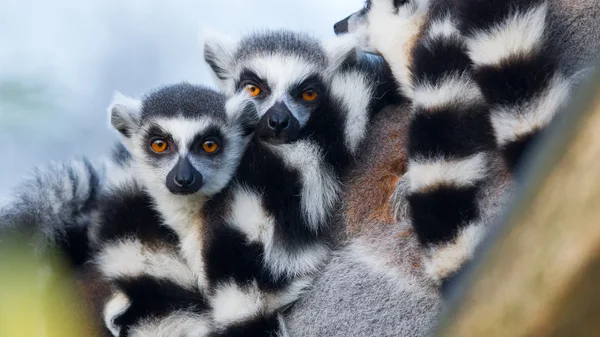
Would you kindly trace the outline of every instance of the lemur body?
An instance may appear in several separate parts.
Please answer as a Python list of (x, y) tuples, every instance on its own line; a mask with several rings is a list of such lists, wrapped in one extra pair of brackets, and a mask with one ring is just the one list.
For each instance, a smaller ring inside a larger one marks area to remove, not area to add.
[[(203, 232), (202, 204), (225, 187), (233, 175), (257, 121), (255, 113), (244, 110), (226, 110), (224, 96), (212, 90), (188, 84), (178, 84), (159, 89), (140, 100), (117, 94), (109, 110), (111, 125), (121, 134), (122, 143), (117, 147), (112, 160), (106, 163), (107, 169), (102, 184), (90, 185), (99, 190), (84, 195), (92, 195), (94, 203), (85, 227), (92, 251), (92, 261), (79, 268), (84, 289), (100, 289), (103, 295), (87, 294), (93, 305), (95, 322), (100, 318), (113, 336), (162, 336), (169, 334), (192, 336), (203, 336), (209, 333), (211, 324), (208, 301), (204, 289), (202, 270), (193, 269), (196, 265), (185, 259), (201, 251), (202, 240), (199, 235)], [(65, 166), (62, 170), (47, 171), (37, 177), (38, 187), (50, 194), (56, 191), (83, 190), (87, 176)], [(58, 227), (52, 225), (58, 219), (69, 225), (69, 216), (77, 218), (77, 214), (54, 211), (38, 225), (51, 231)], [(61, 203), (80, 210), (78, 193), (62, 193), (55, 204), (66, 209)], [(15, 213), (27, 214), (28, 208), (20, 210), (15, 209)], [(9, 220), (25, 218), (15, 216), (10, 212)], [(56, 180), (64, 184), (48, 184)], [(39, 205), (32, 201), (27, 207)], [(19, 222), (11, 221), (15, 226), (19, 227)], [(84, 166), (92, 172), (92, 166)]]
[(118, 288), (104, 307), (105, 322), (114, 336), (159, 335), (166, 333), (203, 336), (209, 333), (211, 327), (208, 298), (205, 293), (204, 270), (196, 264), (196, 253), (202, 249), (205, 220), (202, 207), (206, 200), (219, 192), (230, 182), (256, 123), (256, 115), (242, 106), (237, 110), (226, 109), (224, 96), (212, 90), (186, 84), (181, 84), (160, 89), (139, 100), (117, 95), (110, 108), (111, 124), (122, 135), (122, 140), (132, 157), (128, 162), (132, 173), (124, 175), (126, 180), (118, 182), (116, 187), (108, 185), (108, 194), (101, 198), (100, 217), (93, 234), (103, 243), (94, 260), (100, 273)]

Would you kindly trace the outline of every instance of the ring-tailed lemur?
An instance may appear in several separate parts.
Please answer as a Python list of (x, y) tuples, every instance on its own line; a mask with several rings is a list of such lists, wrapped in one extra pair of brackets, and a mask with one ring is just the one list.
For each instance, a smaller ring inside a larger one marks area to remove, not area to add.
[[(346, 59), (335, 54), (328, 54), (318, 41), (299, 34), (277, 31), (245, 37), (231, 51), (224, 48), (221, 40), (210, 40), (206, 46), (206, 58), (217, 74), (239, 84), (231, 93), (230, 104), (237, 102), (249, 92), (254, 98), (261, 120), (257, 129), (257, 137), (249, 144), (231, 185), (206, 203), (204, 209), (206, 220), (202, 256), (195, 260), (205, 273), (214, 327), (213, 336), (252, 335), (270, 335), (280, 329), (277, 313), (296, 300), (328, 256), (327, 236), (333, 219), (333, 207), (337, 204), (340, 176), (346, 170), (362, 139), (370, 117), (382, 104), (372, 96), (382, 99), (396, 95), (388, 87), (394, 82), (372, 73), (374, 69), (364, 62), (339, 68)], [(235, 58), (238, 68), (228, 63), (234, 60), (226, 57), (249, 51), (253, 53)], [(283, 72), (282, 64), (293, 64), (297, 67)], [(335, 49), (345, 55), (352, 55), (351, 50)], [(211, 53), (214, 49), (227, 54)]]
[(547, 126), (569, 97), (571, 82), (562, 72), (554, 53), (557, 47), (552, 44), (548, 1), (521, 1), (517, 0), (485, 2), (473, 0), (453, 1), (410, 1), (370, 0), (364, 9), (343, 20), (334, 27), (338, 35), (348, 31), (358, 35), (368, 49), (380, 52), (390, 64), (398, 81), (413, 101), (413, 116), (409, 132), (409, 167), (398, 195), (407, 202), (413, 225), (421, 242), (429, 247), (426, 267), (434, 279), (441, 280), (450, 276), (469, 258), (490, 224), (490, 219), (502, 209), (490, 205), (502, 205), (501, 199), (510, 193), (507, 183), (534, 135)]
[(202, 209), (204, 203), (227, 186), (237, 167), (258, 119), (248, 104), (241, 103), (238, 110), (226, 109), (224, 96), (212, 90), (187, 84), (179, 84), (160, 89), (139, 100), (116, 95), (109, 109), (112, 126), (119, 132), (131, 158), (128, 162), (131, 170), (125, 178), (106, 186), (108, 192), (99, 198), (99, 223), (95, 224), (94, 233), (101, 246), (94, 259), (100, 274), (114, 285), (116, 290), (104, 307), (105, 324), (115, 336), (182, 334), (188, 336), (205, 336), (210, 330), (209, 305), (201, 272), (193, 268), (196, 256), (202, 249), (205, 221)]
[[(337, 39), (322, 46), (320, 42), (305, 35), (284, 31), (275, 31), (248, 36), (231, 45), (216, 37), (205, 42), (205, 59), (218, 78), (222, 89), (234, 98), (249, 92), (254, 99), (260, 119), (255, 140), (250, 144), (231, 186), (219, 197), (208, 202), (207, 209), (216, 214), (214, 226), (209, 226), (213, 240), (207, 243), (204, 255), (215, 302), (221, 302), (235, 294), (243, 295), (238, 310), (233, 311), (230, 306), (219, 306), (215, 311), (216, 324), (230, 324), (242, 318), (258, 315), (260, 320), (295, 301), (328, 256), (327, 237), (332, 225), (334, 208), (339, 200), (340, 179), (349, 167), (364, 137), (372, 114), (381, 108), (373, 98), (378, 91), (390, 97), (389, 83), (376, 74), (345, 63), (356, 62), (354, 43)], [(245, 324), (234, 325), (235, 329), (245, 329)]]
[[(93, 262), (80, 269), (96, 271), (88, 274), (99, 275), (103, 280), (94, 280), (90, 277), (81, 281), (105, 283), (113, 288), (93, 304), (97, 321), (103, 316), (109, 332), (116, 336), (139, 336), (177, 334), (204, 336), (210, 331), (209, 307), (199, 275), (189, 268), (185, 252), (199, 253), (201, 249), (202, 204), (229, 183), (258, 119), (251, 109), (252, 105), (240, 105), (242, 110), (225, 110), (225, 96), (207, 88), (185, 84), (177, 84), (160, 89), (139, 100), (116, 94), (109, 110), (111, 124), (121, 135), (122, 142), (116, 149), (101, 183), (88, 178), (88, 172), (95, 172), (90, 164), (77, 171), (79, 167), (64, 165), (55, 170), (43, 172), (34, 178), (36, 190), (24, 191), (21, 201), (14, 204), (9, 215), (15, 231), (22, 231), (29, 222), (52, 234), (46, 237), (65, 237), (60, 231), (73, 227), (86, 229), (84, 237), (90, 239)], [(46, 196), (55, 196), (45, 217), (28, 218), (30, 212), (46, 211), (35, 207), (46, 205), (34, 196), (41, 192)], [(81, 226), (67, 226), (84, 216)], [(87, 213), (88, 200), (94, 200)], [(54, 244), (49, 239), (39, 241)], [(59, 220), (61, 227), (52, 223)]]

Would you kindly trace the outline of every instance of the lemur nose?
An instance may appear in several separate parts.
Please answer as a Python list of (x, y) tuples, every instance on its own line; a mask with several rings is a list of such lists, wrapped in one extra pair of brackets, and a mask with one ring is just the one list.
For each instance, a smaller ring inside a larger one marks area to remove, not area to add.
[(188, 160), (182, 160), (184, 161), (179, 163), (176, 173), (174, 176), (174, 183), (179, 187), (188, 187), (194, 184), (196, 178), (191, 165)]
[(350, 16), (334, 24), (334, 33), (337, 35), (343, 34), (348, 32), (348, 23)]
[(188, 187), (192, 185), (195, 181), (195, 176), (191, 175), (176, 175), (174, 178), (175, 184), (180, 187)]
[(268, 116), (268, 120), (267, 120), (269, 128), (270, 128), (276, 131), (280, 131), (288, 127), (290, 123), (289, 116), (285, 115), (278, 114), (276, 113), (277, 114), (272, 114)]

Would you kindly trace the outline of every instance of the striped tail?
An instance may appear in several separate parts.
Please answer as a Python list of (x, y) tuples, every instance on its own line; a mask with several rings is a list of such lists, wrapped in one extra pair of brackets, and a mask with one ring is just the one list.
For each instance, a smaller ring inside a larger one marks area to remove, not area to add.
[(60, 163), (55, 163), (36, 170), (34, 174), (18, 186), (11, 201), (4, 209), (0, 210), (0, 238), (10, 234), (22, 236), (26, 239), (31, 240), (37, 253), (42, 256), (50, 249), (57, 249), (64, 252), (74, 265), (79, 265), (87, 260), (89, 252), (87, 229), (92, 220), (92, 216), (101, 183), (105, 174), (105, 168), (104, 164), (94, 167), (86, 158)]
[(445, 4), (436, 4), (430, 10), (430, 19), (414, 49), (412, 69), (414, 93), (411, 125), (409, 126), (408, 171), (397, 193), (405, 197), (410, 217), (418, 239), (426, 248), (425, 269), (435, 281), (441, 282), (453, 274), (471, 255), (482, 236), (482, 222), (486, 215), (488, 203), (484, 196), (497, 180), (492, 177), (498, 176), (499, 169), (494, 131), (490, 118), (490, 108), (475, 79), (467, 45), (459, 29), (459, 24), (453, 10)]
[(549, 7), (547, 0), (463, 0), (456, 3), (460, 24), (459, 29), (465, 37), (469, 55), (473, 63), (475, 80), (491, 110), (491, 119), (498, 145), (509, 168), (516, 169), (530, 145), (551, 121), (569, 97), (572, 82), (563, 75), (551, 46), (548, 11)]

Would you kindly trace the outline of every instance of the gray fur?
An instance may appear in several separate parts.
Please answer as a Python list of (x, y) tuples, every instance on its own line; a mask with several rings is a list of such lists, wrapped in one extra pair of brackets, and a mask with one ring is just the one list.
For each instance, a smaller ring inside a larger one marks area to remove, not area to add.
[[(370, 244), (359, 238), (335, 254), (314, 284), (313, 289), (294, 306), (285, 321), (292, 337), (311, 336), (347, 337), (352, 336), (426, 336), (434, 326), (441, 303), (438, 291), (413, 264), (418, 257), (418, 244), (414, 236), (408, 237), (406, 241), (397, 239), (399, 233), (406, 229), (399, 226), (383, 225), (371, 228), (373, 232), (380, 231)], [(357, 259), (356, 250), (372, 250), (367, 254), (387, 265), (382, 268)], [(397, 279), (393, 277), (393, 273), (401, 276)]]
[(194, 119), (208, 116), (221, 122), (225, 122), (225, 97), (219, 93), (201, 86), (198, 86), (187, 83), (182, 83), (171, 85), (149, 93), (142, 98), (141, 118), (146, 120), (151, 118), (160, 117), (173, 118), (179, 116), (189, 119)]
[(598, 58), (600, 50), (600, 2), (596, 0), (550, 0), (550, 5), (549, 18), (553, 23), (552, 32), (555, 45), (559, 48), (558, 53), (561, 63), (561, 67), (565, 72), (567, 76), (574, 75), (583, 69), (591, 67)]
[[(33, 238), (32, 243), (40, 256), (64, 243), (71, 231), (83, 233), (90, 222), (93, 214), (99, 189), (106, 175), (106, 162), (102, 161), (95, 166), (85, 158), (59, 163), (53, 163), (43, 167), (37, 168), (33, 174), (15, 189), (14, 196), (4, 208), (0, 210), (0, 242), (9, 235), (21, 235), (27, 238)], [(75, 256), (76, 259), (82, 258)]]
[(262, 32), (249, 35), (244, 37), (240, 42), (237, 50), (235, 54), (235, 59), (241, 61), (261, 55), (267, 55), (271, 54), (295, 56), (299, 56), (324, 68), (327, 64), (327, 57), (321, 46), (321, 42), (315, 38), (309, 35), (285, 30), (273, 30), (275, 31)]

